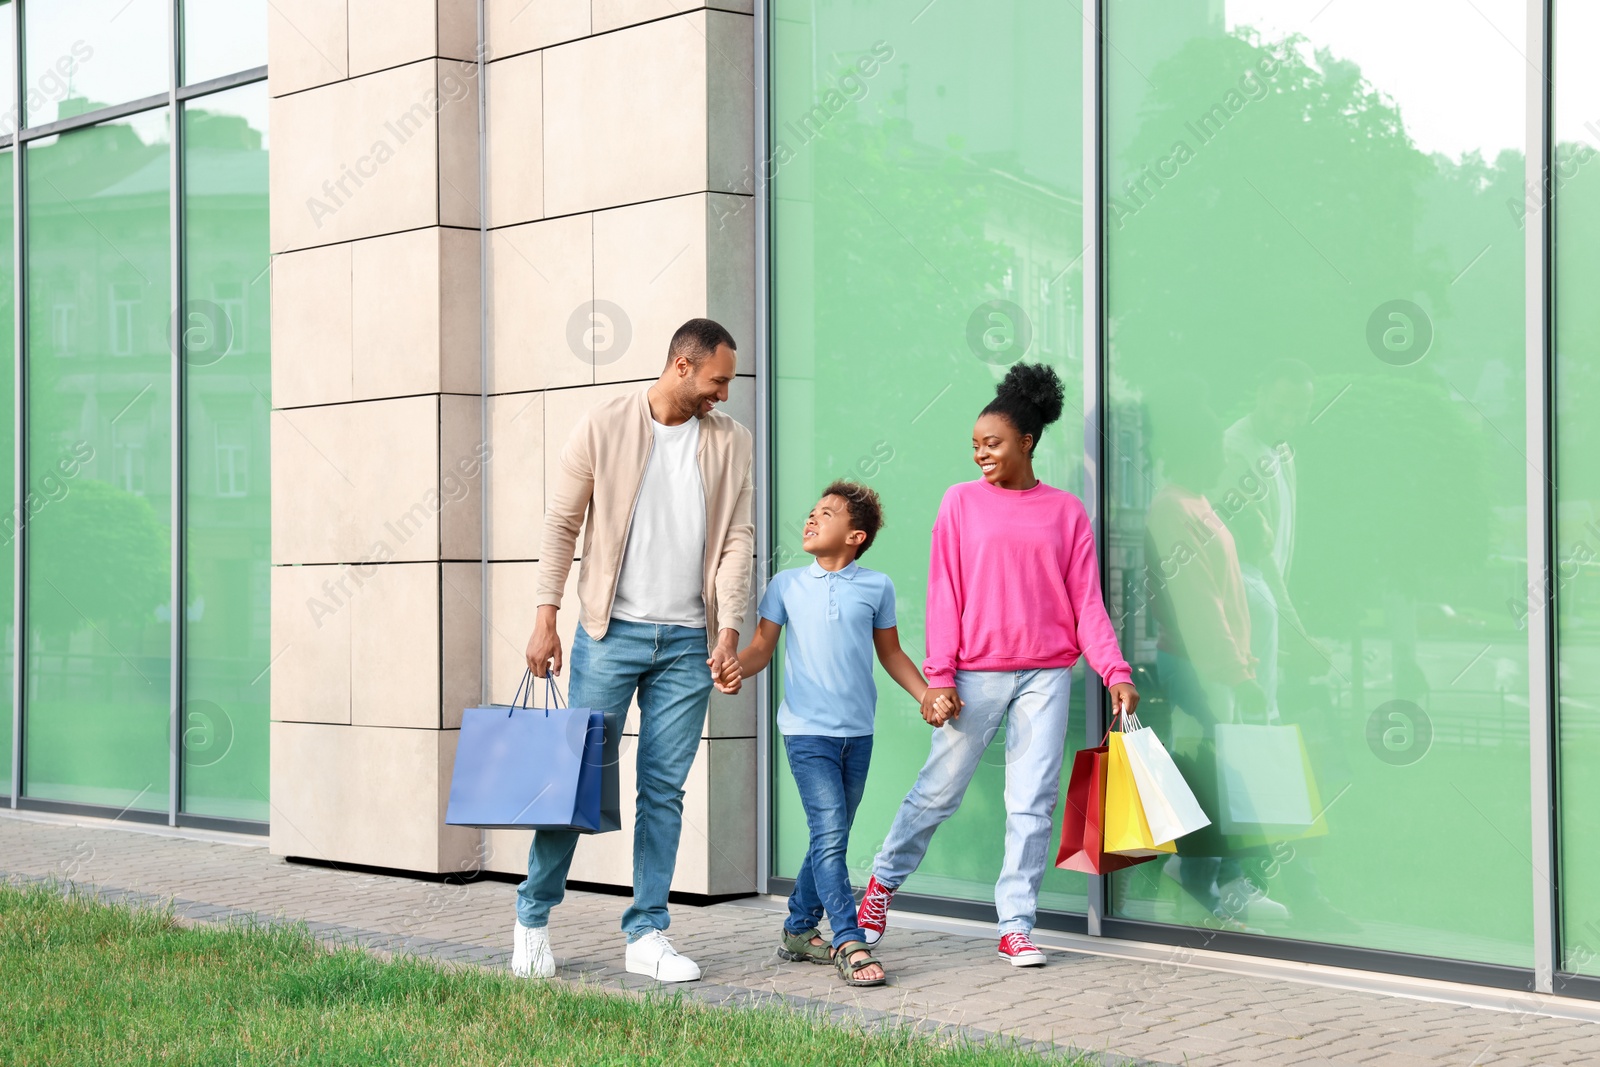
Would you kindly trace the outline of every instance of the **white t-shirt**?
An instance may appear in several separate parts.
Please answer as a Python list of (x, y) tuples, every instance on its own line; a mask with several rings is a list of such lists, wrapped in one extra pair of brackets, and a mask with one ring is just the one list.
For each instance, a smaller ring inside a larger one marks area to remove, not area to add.
[(652, 420), (654, 441), (629, 530), (611, 615), (632, 622), (704, 627), (707, 622), (703, 593), (706, 528), (704, 491), (697, 457), (700, 434), (699, 419), (691, 418), (679, 426), (667, 426)]

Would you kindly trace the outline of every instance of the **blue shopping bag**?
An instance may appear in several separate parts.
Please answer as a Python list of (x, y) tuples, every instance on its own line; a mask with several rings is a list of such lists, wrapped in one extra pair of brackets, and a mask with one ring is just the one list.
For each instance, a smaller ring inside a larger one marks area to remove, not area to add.
[(563, 707), (553, 680), (547, 677), (544, 707), (530, 707), (535, 682), (527, 671), (511, 704), (464, 709), (445, 823), (483, 828), (514, 828), (599, 833), (620, 828), (615, 760), (607, 758), (603, 712)]

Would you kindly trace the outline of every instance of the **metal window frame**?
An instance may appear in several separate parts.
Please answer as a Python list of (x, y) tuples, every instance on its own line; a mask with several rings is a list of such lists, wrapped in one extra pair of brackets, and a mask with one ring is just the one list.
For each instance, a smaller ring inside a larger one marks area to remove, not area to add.
[(1553, 426), (1551, 344), (1551, 270), (1553, 194), (1551, 175), (1553, 89), (1551, 78), (1553, 50), (1552, 19), (1553, 0), (1529, 0), (1526, 6), (1525, 189), (1538, 189), (1544, 209), (1525, 228), (1525, 389), (1527, 454), (1534, 469), (1526, 481), (1529, 608), (1528, 626), (1531, 886), (1535, 990), (1544, 994), (1556, 991), (1555, 974), (1561, 963), (1555, 820), (1557, 758), (1556, 735), (1556, 641), (1554, 560)]
[[(490, 547), (493, 480), (491, 473), (494, 457), (491, 446), (490, 403), (490, 293), (491, 271), (490, 235), (487, 214), (489, 205), (488, 80), (490, 73), (488, 59), (487, 0), (477, 0), (475, 58), (477, 82), (476, 116), (478, 137), (479, 347), (480, 395), (479, 399), (480, 441), (487, 451), (479, 472), (480, 510), (479, 592), (480, 636), (480, 702), (487, 705), (490, 701), (492, 661)], [(486, 857), (487, 830), (480, 832), (479, 857)], [(444, 678), (441, 647), (441, 687)]]
[(184, 649), (186, 636), (185, 583), (186, 458), (184, 417), (186, 380), (184, 354), (186, 346), (187, 302), (184, 287), (183, 167), (184, 113), (176, 90), (181, 80), (182, 0), (171, 0), (168, 5), (169, 28), (169, 244), (170, 448), (170, 523), (169, 748), (168, 826), (176, 826), (181, 807), (183, 772)]
[[(60, 134), (188, 101), (266, 80), (268, 67), (262, 66), (193, 85), (171, 87), (165, 92), (97, 109), (78, 115), (35, 126), (25, 126), (12, 136), (0, 137), (0, 150), (14, 142), (25, 144), (31, 141)], [(12, 0), (13, 7), (23, 0)]]
[[(184, 86), (183, 81), (183, 0), (167, 0), (168, 86), (165, 92), (38, 125), (27, 125), (27, 80), (24, 0), (11, 0), (18, 131), (0, 139), (0, 151), (10, 150), (13, 188), (13, 279), (14, 487), (12, 505), (17, 527), (13, 543), (11, 783), (9, 805), (12, 809), (64, 812), (136, 822), (149, 822), (265, 835), (269, 830), (266, 822), (187, 813), (183, 809), (183, 707), (187, 622), (185, 596), (187, 459), (185, 405), (187, 382), (183, 352), (183, 322), (186, 306), (184, 119), (187, 102), (265, 80), (268, 68), (263, 65)], [(169, 206), (170, 418), (171, 544), (168, 810), (117, 810), (106, 806), (53, 801), (24, 796), (23, 766), (27, 677), (26, 587), (28, 549), (27, 508), (27, 217), (25, 147), (32, 142), (165, 107), (169, 112)]]
[[(1525, 43), (1527, 47), (1525, 178), (1547, 206), (1525, 232), (1525, 350), (1526, 444), (1535, 469), (1527, 481), (1528, 584), (1532, 621), (1528, 633), (1533, 966), (1525, 968), (1138, 921), (1108, 915), (1107, 878), (1089, 877), (1086, 914), (1040, 911), (1040, 926), (1177, 946), (1204, 945), (1240, 954), (1366, 969), (1378, 972), (1600, 999), (1600, 978), (1562, 973), (1556, 823), (1557, 739), (1555, 590), (1550, 580), (1554, 546), (1552, 324), (1553, 230), (1552, 139), (1554, 0), (1526, 0)], [(1084, 499), (1098, 543), (1103, 583), (1108, 570), (1106, 457), (1106, 344), (1104, 80), (1106, 0), (1093, 0), (1083, 6), (1083, 255)], [(756, 3), (757, 410), (758, 504), (758, 545), (764, 567), (773, 550), (770, 483), (774, 470), (771, 425), (774, 398), (771, 335), (772, 285), (771, 222), (762, 155), (769, 147), (771, 3)], [(769, 729), (772, 696), (763, 676), (758, 692), (758, 890), (785, 893), (793, 880), (776, 876), (773, 864), (773, 780)], [(991, 904), (902, 893), (907, 910), (992, 920)], [(1105, 728), (1105, 690), (1092, 671), (1086, 673), (1086, 743), (1095, 744)]]
[[(1082, 236), (1085, 243), (1082, 259), (1083, 313), (1082, 359), (1084, 430), (1083, 500), (1096, 545), (1102, 590), (1109, 589), (1109, 549), (1106, 524), (1106, 482), (1103, 463), (1106, 425), (1104, 323), (1106, 304), (1105, 274), (1103, 129), (1104, 105), (1103, 59), (1104, 3), (1096, 0), (1083, 6), (1082, 63)], [(1103, 681), (1093, 670), (1085, 670), (1085, 747), (1097, 746), (1106, 728), (1106, 702)], [(1109, 878), (1099, 875), (1087, 875), (1085, 929), (1090, 936), (1101, 936), (1108, 911)]]
[[(26, 633), (24, 583), (28, 532), (25, 509), (27, 436), (26, 413), (26, 363), (24, 346), (26, 323), (25, 292), (21, 280), (24, 273), (26, 203), (22, 166), (23, 146), (11, 137), (9, 160), (12, 176), (13, 233), (12, 237), (13, 275), (13, 486), (12, 513), (16, 526), (12, 551), (13, 585), (11, 660), (12, 738), (10, 793), (10, 807), (16, 811), (22, 800), (24, 740), (23, 736)], [(12, 0), (9, 15), (13, 20), (15, 56), (13, 89), (16, 95), (19, 128), (25, 95), (25, 71), (19, 58), (25, 53), (23, 0)]]
[(15, 136), (15, 140), (24, 144), (74, 130), (169, 106), (173, 95), (170, 89), (160, 93), (104, 107), (82, 114), (34, 126), (23, 126)]
[[(755, 87), (753, 153), (755, 256), (757, 275), (755, 293), (755, 490), (757, 601), (764, 592), (774, 554), (773, 478), (775, 471), (773, 446), (770, 219), (769, 178), (766, 160), (770, 158), (770, 0), (755, 0), (753, 70)], [(756, 791), (756, 892), (769, 893), (774, 872), (774, 807), (772, 803), (773, 760), (771, 671), (764, 671), (756, 676), (755, 748), (757, 781), (762, 784)]]
[(266, 80), (268, 69), (266, 64), (231, 74), (220, 76), (190, 85), (178, 84), (175, 93), (176, 99), (183, 101)]

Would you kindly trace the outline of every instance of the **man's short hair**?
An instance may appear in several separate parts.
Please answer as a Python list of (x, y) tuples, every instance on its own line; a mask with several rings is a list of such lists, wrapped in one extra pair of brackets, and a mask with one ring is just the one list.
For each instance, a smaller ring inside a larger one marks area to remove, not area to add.
[(668, 365), (681, 356), (694, 366), (698, 366), (714, 353), (718, 347), (724, 345), (736, 351), (737, 347), (734, 339), (727, 329), (715, 321), (704, 318), (694, 318), (681, 325), (671, 339), (667, 359)]
[(854, 558), (859, 559), (871, 546), (878, 532), (884, 525), (881, 501), (877, 492), (863, 484), (843, 479), (832, 482), (822, 493), (820, 497), (837, 496), (846, 502), (850, 528), (865, 533), (865, 539), (856, 549)]

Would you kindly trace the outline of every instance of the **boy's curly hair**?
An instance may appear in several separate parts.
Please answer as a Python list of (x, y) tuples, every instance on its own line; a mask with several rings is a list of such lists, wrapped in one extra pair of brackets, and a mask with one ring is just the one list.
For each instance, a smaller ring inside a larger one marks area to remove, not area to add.
[(833, 482), (823, 492), (820, 497), (837, 496), (846, 501), (851, 529), (865, 533), (865, 539), (856, 549), (855, 558), (859, 559), (871, 546), (878, 532), (884, 525), (882, 506), (878, 493), (864, 484), (842, 479)]

